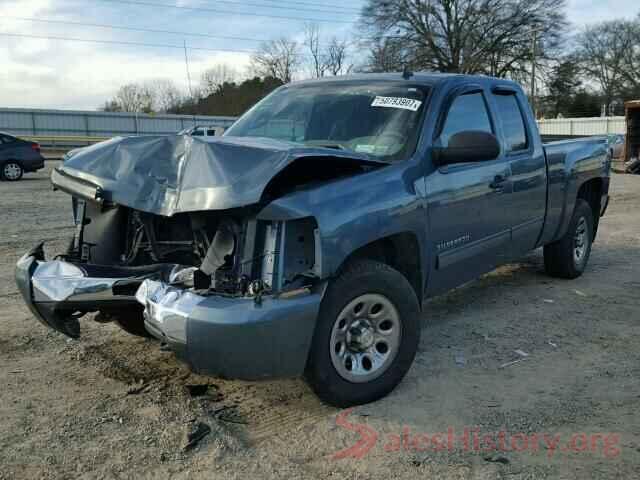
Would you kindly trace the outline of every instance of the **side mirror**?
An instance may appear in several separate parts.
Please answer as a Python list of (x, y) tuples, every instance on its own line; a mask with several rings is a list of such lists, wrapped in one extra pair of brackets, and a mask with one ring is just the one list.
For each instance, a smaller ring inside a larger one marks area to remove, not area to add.
[(435, 146), (432, 149), (432, 156), (433, 160), (437, 166), (458, 163), (487, 161), (496, 159), (500, 154), (500, 145), (496, 137), (491, 133), (480, 131), (463, 131), (450, 136), (447, 147)]

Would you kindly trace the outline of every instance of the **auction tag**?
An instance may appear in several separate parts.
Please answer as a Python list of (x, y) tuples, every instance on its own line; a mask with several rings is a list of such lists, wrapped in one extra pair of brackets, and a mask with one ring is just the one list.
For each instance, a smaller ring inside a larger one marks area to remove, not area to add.
[(417, 111), (423, 102), (413, 99), (408, 98), (396, 97), (388, 97), (376, 96), (373, 101), (371, 105), (373, 107), (383, 107), (404, 109), (412, 111)]

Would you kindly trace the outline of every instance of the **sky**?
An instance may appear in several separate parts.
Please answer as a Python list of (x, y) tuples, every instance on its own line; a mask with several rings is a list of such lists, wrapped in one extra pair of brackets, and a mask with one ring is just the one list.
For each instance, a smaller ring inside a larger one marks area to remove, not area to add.
[[(241, 73), (247, 71), (250, 55), (264, 41), (281, 36), (302, 40), (304, 25), (314, 20), (319, 25), (321, 36), (326, 39), (335, 36), (348, 39), (354, 32), (359, 9), (365, 0), (66, 0), (0, 0), (0, 107), (62, 108), (95, 110), (113, 95), (124, 83), (149, 81), (155, 79), (170, 79), (183, 91), (188, 92), (184, 45), (186, 41), (190, 76), (194, 85), (206, 69), (221, 63), (232, 66)], [(567, 15), (576, 30), (589, 23), (618, 18), (633, 18), (640, 10), (637, 0), (567, 0)], [(146, 31), (118, 29), (112, 27), (138, 28)]]

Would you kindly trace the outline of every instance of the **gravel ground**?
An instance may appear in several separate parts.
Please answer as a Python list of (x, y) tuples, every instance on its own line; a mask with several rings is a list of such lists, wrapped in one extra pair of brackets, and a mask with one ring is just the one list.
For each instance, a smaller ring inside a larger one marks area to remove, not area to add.
[[(613, 175), (612, 201), (584, 276), (574, 281), (555, 280), (543, 275), (541, 251), (425, 304), (423, 337), (416, 361), (403, 383), (388, 398), (344, 413), (321, 404), (300, 379), (251, 383), (196, 376), (151, 341), (131, 337), (112, 324), (102, 325), (85, 318), (81, 340), (72, 341), (38, 324), (18, 297), (13, 281), (13, 266), (18, 257), (38, 241), (46, 240), (49, 254), (63, 250), (72, 232), (68, 196), (49, 189), (48, 170), (27, 176), (19, 183), (0, 183), (0, 323), (4, 331), (0, 345), (0, 479), (29, 478), (298, 478), (302, 477), (379, 478), (638, 478), (640, 474), (640, 322), (638, 292), (640, 285), (640, 176)], [(359, 458), (336, 458), (336, 453), (356, 443), (361, 432), (377, 435), (377, 442)], [(192, 449), (185, 449), (188, 434), (202, 421), (212, 431)], [(451, 444), (433, 439), (438, 432), (454, 435)], [(555, 449), (544, 441), (544, 433), (559, 440)], [(490, 438), (496, 445), (502, 451), (492, 451)]]

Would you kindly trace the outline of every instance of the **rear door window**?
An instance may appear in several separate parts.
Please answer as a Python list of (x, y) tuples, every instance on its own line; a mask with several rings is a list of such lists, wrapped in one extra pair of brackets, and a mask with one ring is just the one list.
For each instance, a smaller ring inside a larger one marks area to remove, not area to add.
[(464, 94), (455, 98), (449, 109), (443, 128), (441, 135), (441, 139), (444, 146), (448, 145), (450, 137), (462, 131), (481, 131), (493, 134), (493, 130), (485, 101), (482, 93), (477, 92), (475, 93)]
[(495, 94), (494, 96), (498, 110), (498, 117), (502, 125), (505, 139), (507, 152), (515, 152), (527, 149), (529, 144), (526, 131), (526, 128), (522, 112), (517, 98), (515, 94)]

